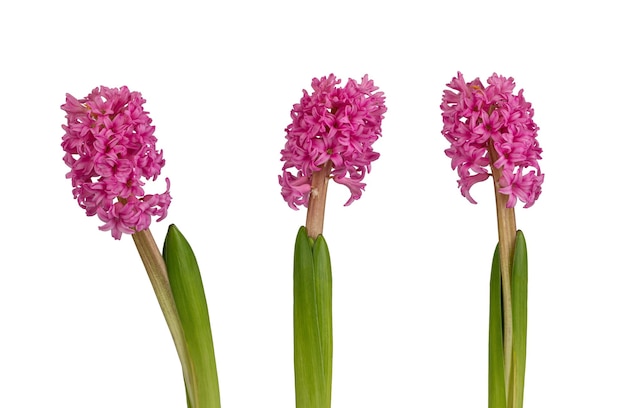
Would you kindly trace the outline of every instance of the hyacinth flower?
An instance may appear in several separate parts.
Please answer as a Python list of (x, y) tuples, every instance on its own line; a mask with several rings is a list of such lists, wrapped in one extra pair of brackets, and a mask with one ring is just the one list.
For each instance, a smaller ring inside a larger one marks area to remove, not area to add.
[(95, 88), (86, 98), (78, 99), (69, 94), (61, 108), (66, 112), (67, 124), (63, 125), (62, 147), (65, 152), (64, 161), (71, 170), (65, 175), (72, 180), (74, 198), (89, 217), (96, 215), (104, 223), (98, 229), (109, 232), (118, 241), (124, 233), (131, 235), (144, 265), (171, 334), (181, 363), (186, 390), (188, 408), (212, 408), (220, 406), (217, 376), (209, 318), (201, 277), (192, 248), (174, 224), (170, 224), (161, 255), (149, 229), (153, 217), (160, 221), (165, 218), (171, 201), (170, 182), (166, 179), (166, 190), (159, 194), (146, 194), (145, 187), (148, 181), (156, 181), (165, 163), (162, 152), (156, 149), (155, 127), (143, 106), (145, 101), (139, 92), (132, 92), (126, 87), (111, 88), (103, 87)]
[(294, 105), (291, 114), (292, 122), (286, 127), (286, 147), (281, 151), (282, 175), (278, 176), (283, 198), (292, 209), (297, 210), (300, 205), (307, 208), (306, 226), (300, 228), (296, 237), (294, 261), (294, 361), (296, 408), (330, 408), (331, 401), (333, 341), (332, 336), (332, 274), (328, 246), (322, 234), (327, 190), (330, 180), (348, 187), (350, 195), (345, 205), (349, 205), (360, 198), (365, 187), (364, 176), (371, 170), (371, 163), (380, 156), (372, 148), (373, 143), (381, 136), (381, 122), (386, 111), (384, 95), (366, 75), (358, 82), (350, 78), (344, 88), (339, 86), (340, 80), (332, 74), (326, 77), (312, 79), (313, 92), (309, 94), (305, 89), (300, 102)]
[(452, 161), (452, 168), (457, 170), (459, 178), (458, 183), (462, 195), (473, 204), (477, 203), (470, 194), (471, 186), (492, 177), (495, 191), (499, 241), (493, 257), (490, 292), (489, 347), (489, 408), (522, 408), (526, 357), (527, 307), (527, 258), (526, 243), (523, 233), (516, 229), (514, 208), (518, 200), (524, 203), (524, 208), (531, 207), (540, 195), (544, 178), (539, 165), (542, 151), (536, 139), (538, 128), (533, 119), (534, 111), (530, 103), (525, 100), (522, 89), (514, 95), (514, 79), (492, 74), (485, 87), (478, 78), (468, 83), (460, 72), (447, 86), (451, 89), (444, 90), (442, 103), (443, 135), (452, 145), (444, 152)]

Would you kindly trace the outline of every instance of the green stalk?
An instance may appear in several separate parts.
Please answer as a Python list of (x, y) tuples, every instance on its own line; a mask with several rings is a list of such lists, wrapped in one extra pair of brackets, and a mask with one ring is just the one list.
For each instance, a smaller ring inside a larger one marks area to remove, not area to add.
[(515, 246), (516, 228), (516, 224), (514, 208), (507, 208), (508, 195), (503, 194), (499, 192), (502, 175), (502, 169), (494, 166), (498, 156), (491, 141), (488, 148), (491, 165), (492, 175), (494, 185), (497, 217), (498, 236), (501, 278), (502, 282), (502, 303), (504, 358), (505, 380), (505, 390), (507, 393), (507, 400), (510, 400), (508, 393), (512, 387), (511, 380), (513, 348), (513, 328), (511, 286), (511, 268)]
[(220, 399), (217, 372), (208, 309), (199, 268), (193, 250), (185, 238), (175, 225), (170, 225), (164, 244), (163, 255), (166, 265), (172, 291), (184, 333), (191, 360), (191, 376), (186, 382), (188, 405), (194, 408), (220, 408)]
[(509, 406), (513, 408), (522, 408), (523, 404), (523, 400), (526, 358), (527, 326), (527, 303), (528, 281), (527, 252), (526, 243), (523, 232), (518, 230), (516, 236), (515, 252), (513, 257), (511, 286), (512, 300), (513, 328), (513, 364), (511, 402)]
[(133, 233), (132, 236), (145, 268), (173, 339), (182, 368), (184, 378), (186, 383), (192, 376), (192, 366), (181, 322), (178, 315), (176, 304), (174, 300), (169, 282), (165, 263), (149, 229)]
[(490, 287), (489, 339), (488, 376), (488, 408), (506, 408), (506, 402), (504, 360), (503, 337), (502, 298), (502, 283), (500, 272), (500, 257), (499, 245), (497, 245), (494, 253), (491, 272)]
[(294, 258), (294, 360), (296, 408), (331, 408), (332, 360), (332, 277), (330, 259), (328, 248), (322, 235), (318, 235), (317, 239), (308, 238), (306, 227), (301, 227), (296, 238)]

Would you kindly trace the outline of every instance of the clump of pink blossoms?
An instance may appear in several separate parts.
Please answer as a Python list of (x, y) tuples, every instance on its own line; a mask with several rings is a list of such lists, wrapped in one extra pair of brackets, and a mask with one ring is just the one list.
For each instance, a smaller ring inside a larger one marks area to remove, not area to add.
[[(336, 87), (341, 81), (332, 74), (326, 77), (312, 79), (313, 94), (309, 94), (305, 89), (299, 104), (294, 104), (291, 112), (292, 122), (286, 129), (286, 144), (281, 153), (284, 163), (279, 181), (282, 188), (282, 196), (291, 208), (296, 209), (298, 205), (308, 206), (312, 174), (321, 170), (328, 162), (333, 163), (330, 175), (334, 181), (349, 188), (351, 196), (345, 205), (349, 205), (355, 200), (360, 198), (366, 184), (362, 182), (366, 172), (370, 171), (372, 161), (378, 159), (379, 153), (373, 151), (372, 145), (381, 135), (381, 122), (386, 111), (384, 93), (374, 91), (378, 89), (366, 74), (360, 83), (350, 78), (344, 88)], [(295, 169), (295, 174), (289, 170)]]
[(513, 78), (505, 78), (494, 73), (487, 81), (488, 87), (483, 86), (478, 78), (466, 84), (462, 74), (458, 73), (447, 86), (453, 90), (444, 90), (443, 99), (441, 106), (444, 126), (442, 133), (451, 144), (450, 148), (445, 150), (445, 154), (452, 159), (452, 168), (458, 170), (460, 192), (472, 203), (476, 203), (468, 191), (476, 183), (488, 179), (490, 175), (488, 165), (500, 170), (499, 192), (509, 196), (506, 206), (512, 209), (518, 199), (525, 203), (524, 208), (532, 206), (540, 194), (544, 176), (541, 172), (538, 161), (542, 151), (536, 139), (538, 128), (533, 119), (534, 110), (524, 98), (522, 89), (517, 95), (512, 94), (515, 84)]
[(120, 239), (122, 233), (131, 234), (149, 228), (152, 216), (158, 216), (157, 222), (166, 217), (171, 198), (169, 181), (166, 177), (166, 191), (162, 194), (145, 194), (143, 187), (145, 183), (141, 178), (156, 180), (165, 162), (161, 151), (157, 151), (155, 146), (157, 139), (154, 135), (155, 128), (142, 105), (146, 102), (139, 92), (131, 92), (127, 87), (111, 88), (104, 87), (94, 89), (86, 98), (78, 100), (70, 94), (66, 94), (66, 103), (60, 107), (66, 112), (67, 124), (62, 126), (65, 131), (61, 145), (65, 152), (64, 161), (71, 169), (65, 176), (72, 179), (74, 197), (89, 216), (97, 215), (104, 223), (99, 230), (110, 231), (114, 239)]

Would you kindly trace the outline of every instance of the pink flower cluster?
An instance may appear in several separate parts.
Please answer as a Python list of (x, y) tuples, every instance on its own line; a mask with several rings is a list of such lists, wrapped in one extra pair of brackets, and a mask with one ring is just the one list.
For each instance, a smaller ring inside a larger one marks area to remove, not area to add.
[(508, 195), (507, 207), (514, 207), (518, 199), (525, 203), (524, 208), (532, 206), (540, 194), (544, 176), (541, 172), (538, 162), (542, 151), (536, 139), (538, 128), (533, 119), (534, 112), (530, 103), (525, 100), (522, 89), (517, 95), (512, 94), (515, 84), (513, 78), (505, 78), (494, 73), (487, 81), (488, 87), (483, 86), (478, 78), (466, 84), (462, 74), (458, 74), (447, 86), (453, 90), (444, 90), (443, 99), (441, 106), (444, 126), (442, 133), (451, 144), (450, 148), (445, 150), (445, 154), (452, 159), (452, 168), (457, 170), (460, 178), (458, 182), (462, 195), (472, 203), (476, 203), (468, 191), (476, 183), (488, 179), (489, 175), (488, 165), (502, 171), (499, 181), (500, 193)]
[(131, 92), (127, 87), (111, 88), (104, 87), (94, 89), (86, 98), (78, 100), (70, 94), (66, 94), (66, 103), (60, 107), (66, 112), (67, 124), (62, 126), (65, 131), (61, 145), (65, 152), (64, 161), (71, 169), (65, 177), (72, 179), (74, 197), (89, 216), (97, 215), (104, 223), (99, 230), (110, 231), (114, 239), (120, 239), (122, 233), (130, 234), (149, 228), (152, 216), (158, 216), (157, 222), (166, 217), (171, 198), (169, 180), (166, 179), (167, 188), (163, 194), (145, 194), (143, 187), (145, 183), (141, 178), (156, 180), (165, 162), (161, 151), (157, 151), (155, 146), (157, 139), (154, 135), (155, 127), (151, 125), (151, 120), (143, 109), (144, 100), (139, 92)]
[[(351, 195), (345, 205), (349, 205), (355, 200), (360, 198), (366, 184), (362, 182), (366, 172), (370, 171), (372, 161), (378, 159), (379, 153), (373, 151), (372, 145), (381, 135), (381, 122), (386, 111), (384, 93), (374, 91), (378, 89), (366, 74), (360, 83), (350, 78), (344, 88), (336, 87), (341, 81), (332, 74), (326, 77), (312, 79), (313, 94), (309, 94), (305, 89), (299, 104), (294, 105), (291, 113), (292, 123), (285, 128), (287, 142), (281, 153), (284, 163), (282, 176), (278, 176), (282, 191), (282, 196), (291, 208), (296, 209), (298, 205), (308, 206), (312, 174), (320, 170), (328, 162), (332, 163), (331, 177), (336, 182), (349, 188)], [(292, 173), (289, 169), (294, 169), (296, 173)]]

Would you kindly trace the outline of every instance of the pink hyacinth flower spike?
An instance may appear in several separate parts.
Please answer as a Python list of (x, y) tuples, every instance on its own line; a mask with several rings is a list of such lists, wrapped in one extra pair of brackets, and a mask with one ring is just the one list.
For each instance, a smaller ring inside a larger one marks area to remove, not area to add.
[(291, 114), (292, 121), (286, 128), (286, 144), (281, 153), (281, 161), (285, 161), (281, 173), (278, 177), (284, 199), (291, 208), (296, 209), (300, 206), (308, 207), (307, 229), (310, 236), (314, 238), (322, 232), (326, 190), (330, 179), (347, 187), (350, 193), (345, 205), (349, 205), (360, 198), (365, 187), (364, 176), (371, 170), (371, 163), (379, 158), (379, 153), (374, 151), (372, 145), (381, 135), (381, 122), (386, 111), (384, 95), (365, 74), (360, 83), (350, 78), (345, 87), (339, 87), (340, 81), (331, 73), (328, 77), (314, 78), (311, 85), (314, 91), (310, 94), (304, 89), (300, 102), (294, 105)]
[(148, 180), (156, 180), (165, 162), (162, 151), (156, 150), (155, 128), (143, 106), (145, 101), (139, 92), (131, 92), (127, 87), (109, 88), (103, 86), (94, 89), (86, 98), (78, 99), (67, 93), (65, 104), (60, 107), (66, 112), (67, 124), (62, 126), (65, 131), (62, 141), (62, 147), (65, 152), (64, 161), (70, 169), (66, 176), (72, 180), (73, 196), (89, 217), (96, 215), (104, 224), (98, 228), (110, 232), (115, 239), (120, 239), (123, 233), (131, 234), (148, 229), (153, 216), (159, 221), (166, 217), (171, 198), (169, 191), (170, 183), (166, 178), (166, 192), (159, 194), (145, 194), (144, 187)]

